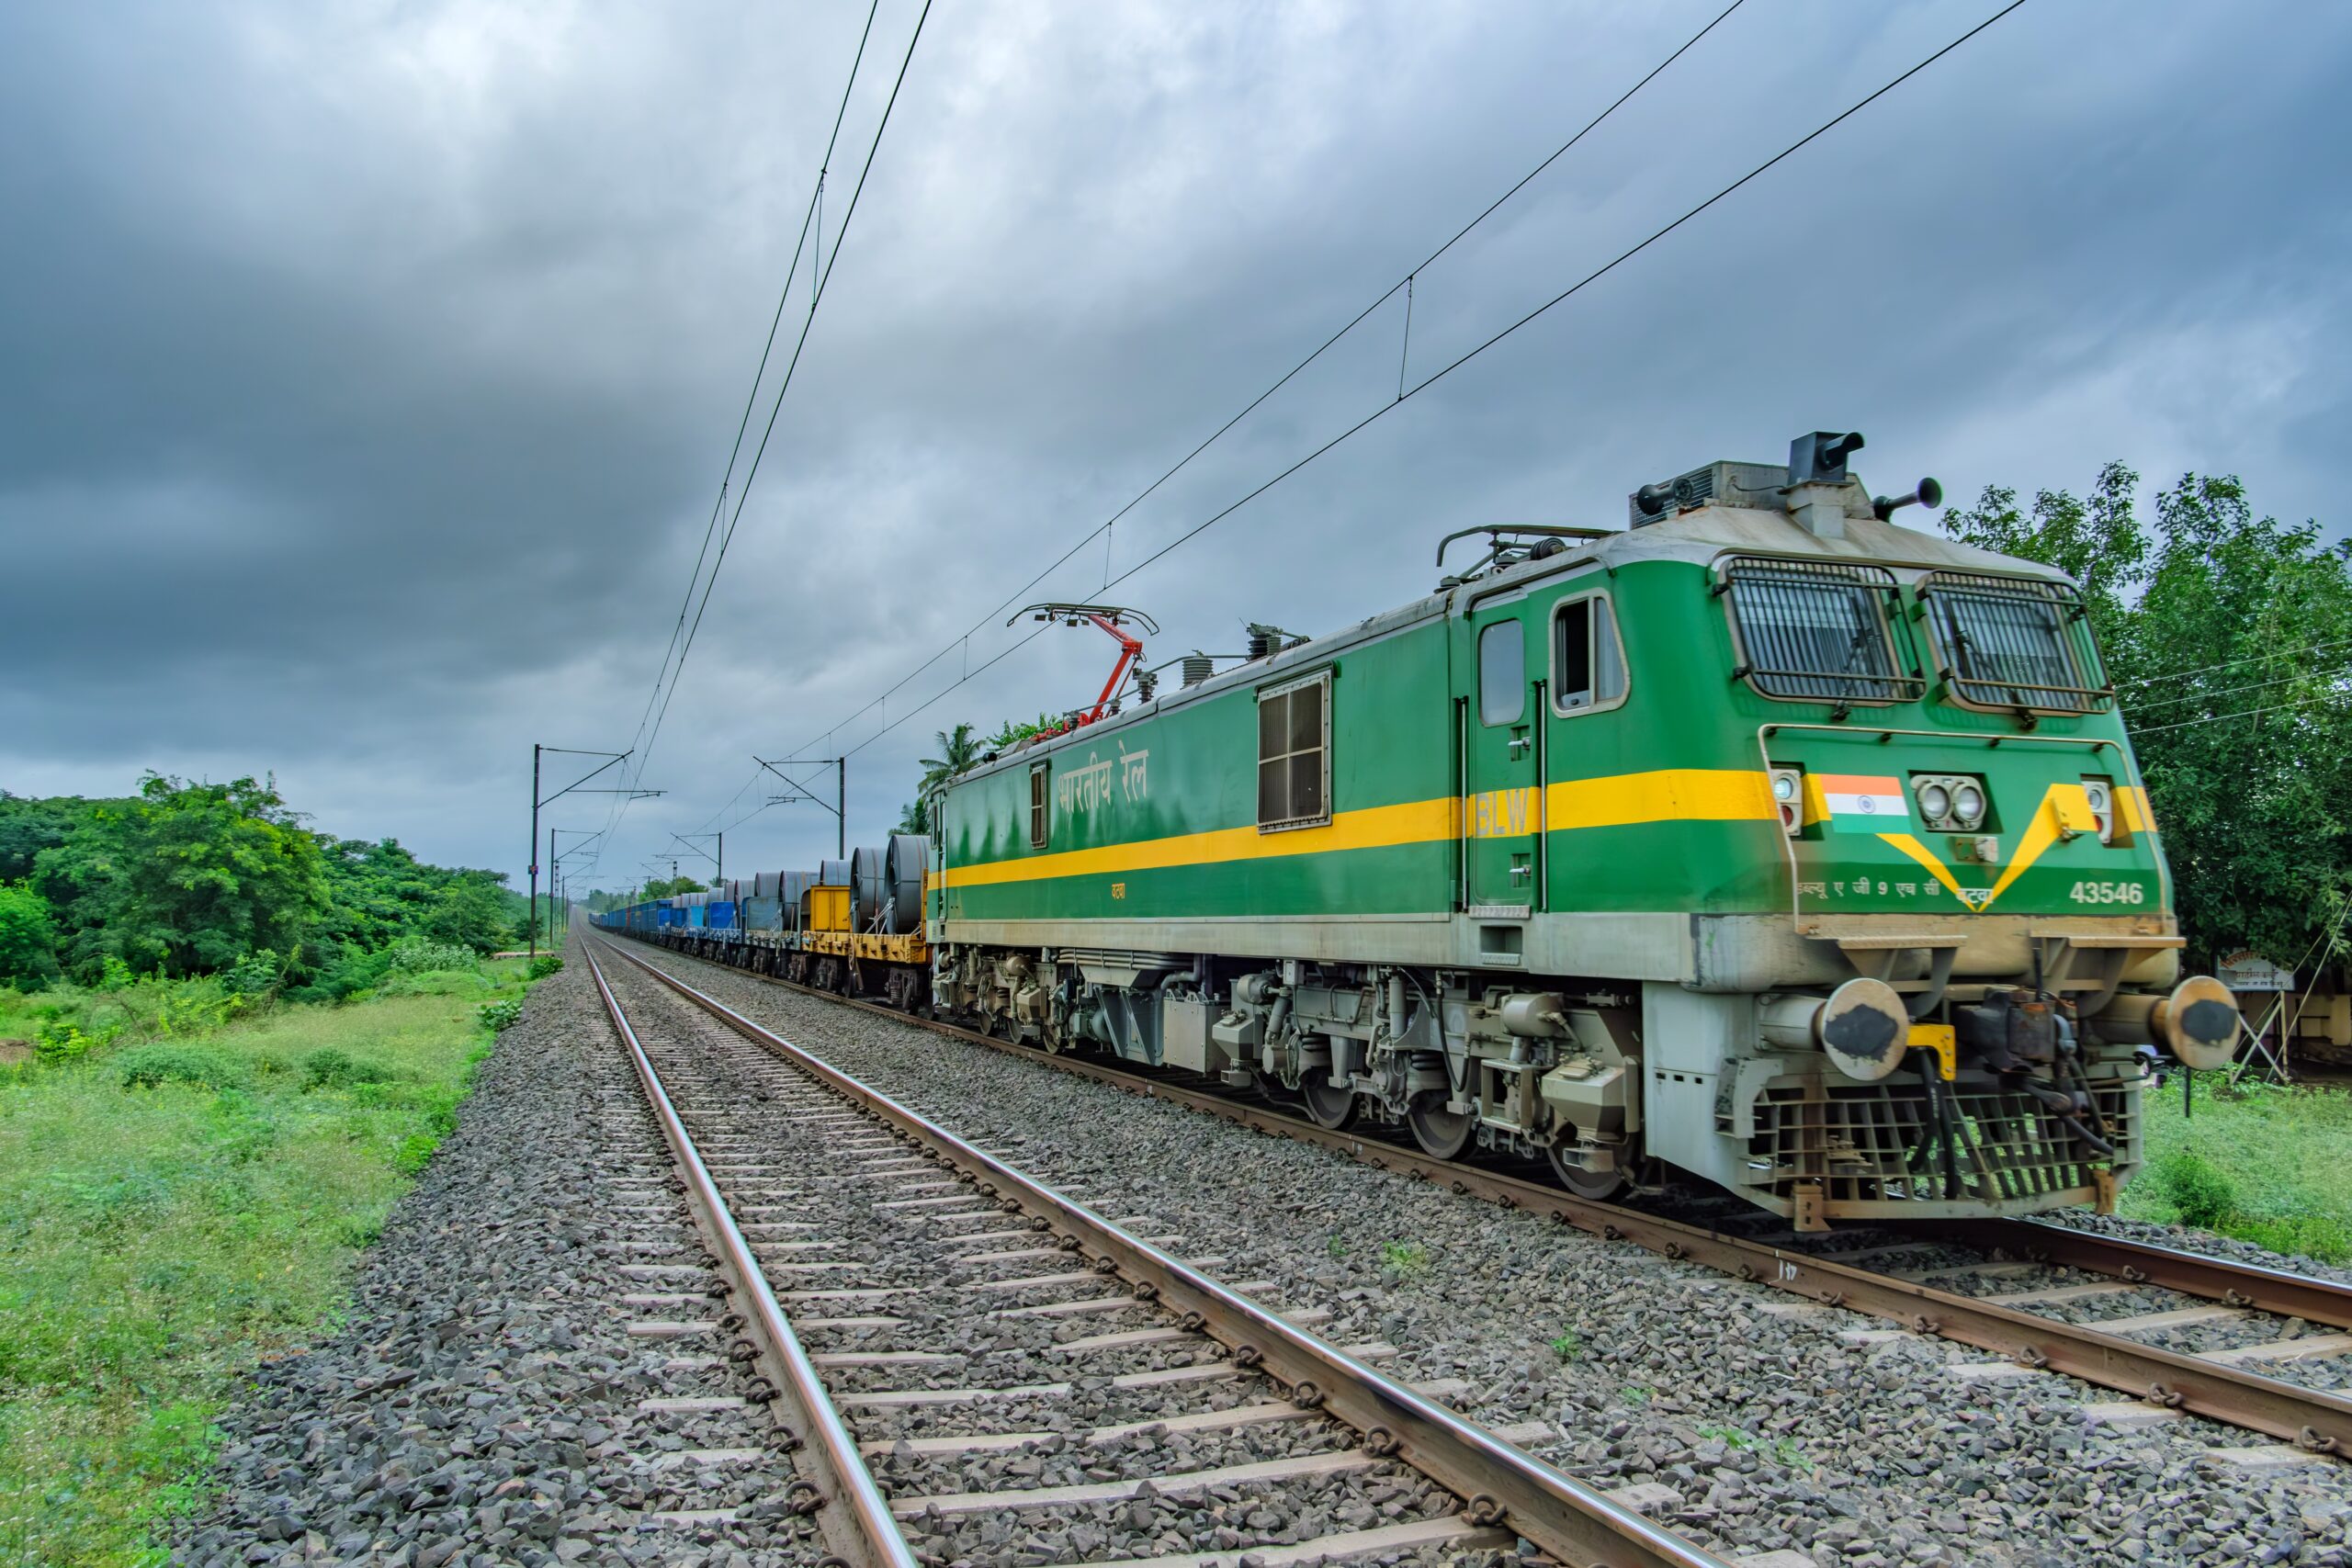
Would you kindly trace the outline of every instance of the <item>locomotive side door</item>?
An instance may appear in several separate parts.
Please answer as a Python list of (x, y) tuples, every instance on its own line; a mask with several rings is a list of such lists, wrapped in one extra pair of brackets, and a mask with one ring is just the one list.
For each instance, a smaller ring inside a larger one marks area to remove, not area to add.
[(1462, 823), (1467, 913), (1475, 917), (1523, 919), (1532, 911), (1541, 807), (1536, 797), (1536, 749), (1541, 704), (1533, 684), (1541, 669), (1540, 618), (1522, 594), (1472, 606), (1468, 616), (1469, 673), (1464, 742), (1465, 786)]

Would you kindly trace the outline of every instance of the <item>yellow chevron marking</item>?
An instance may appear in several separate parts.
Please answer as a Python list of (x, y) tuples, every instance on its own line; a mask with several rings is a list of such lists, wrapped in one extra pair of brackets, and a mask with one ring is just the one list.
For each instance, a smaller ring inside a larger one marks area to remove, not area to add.
[(1917, 862), (1932, 874), (1939, 883), (1958, 899), (1963, 908), (1973, 908), (1951, 872), (1913, 835), (1907, 833), (1882, 833), (1876, 836)]
[(2050, 847), (2070, 831), (2096, 833), (2098, 827), (2081, 784), (2050, 784), (2028, 830), (2020, 839), (2016, 851), (1983, 906), (1987, 908)]
[[(1114, 874), (1446, 840), (1469, 829), (1473, 837), (1532, 836), (1535, 828), (1532, 789), (1507, 789), (1473, 795), (1464, 801), (1448, 797), (1339, 813), (1328, 826), (1261, 834), (1253, 825), (948, 868), (930, 880), (933, 886), (969, 887), (1077, 875)], [(1545, 789), (1544, 826), (1551, 831), (1681, 820), (1777, 820), (1767, 777), (1761, 771), (1677, 769), (1556, 783)]]
[(1949, 869), (1913, 835), (1881, 833), (1878, 837), (1926, 868), (1967, 908), (1983, 913), (2066, 831), (2097, 833), (2098, 824), (2081, 784), (2052, 784), (2048, 788), (2017, 849), (1982, 904), (1971, 904)]

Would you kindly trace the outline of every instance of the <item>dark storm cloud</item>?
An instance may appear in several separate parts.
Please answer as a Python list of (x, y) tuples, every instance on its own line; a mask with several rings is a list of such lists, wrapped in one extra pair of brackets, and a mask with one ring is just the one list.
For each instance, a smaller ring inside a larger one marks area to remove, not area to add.
[[(863, 8), (256, 6), (15, 8), (0, 18), (0, 527), (1, 786), (115, 790), (143, 767), (218, 774), (267, 768), (333, 831), (396, 832), (435, 858), (520, 869), (528, 744), (628, 745), (675, 619)], [(750, 753), (853, 748), (853, 836), (885, 828), (933, 729), (1079, 701), (1105, 650), (1060, 630), (915, 712), (1025, 632), (991, 625), (882, 705), (826, 735), (1115, 509), (1713, 14), (1711, 6), (1241, 7), (939, 6), (644, 779), (673, 793), (630, 810), (594, 875), (623, 882), (675, 831), (731, 821), (763, 800)], [(2096, 7), (2041, 1), (1117, 592), (1169, 628), (1157, 654), (1233, 647), (1245, 619), (1323, 630), (1424, 589), (1436, 535), (1486, 519), (1615, 520), (1632, 486), (1718, 455), (1770, 458), (1801, 428), (1862, 425), (1872, 481), (2078, 485), (2116, 455), (2157, 479), (2189, 467), (2243, 471), (2268, 510), (2324, 516), (2346, 398), (2346, 159), (2335, 102), (2352, 22), (2323, 7)], [(1426, 374), (1965, 28), (1992, 7), (1756, 1), (1416, 284), (1408, 376)], [(1085, 594), (1395, 393), (1402, 313), (1398, 300), (1036, 592)], [(828, 254), (915, 6), (889, 0), (828, 183)], [(831, 818), (797, 805), (742, 821), (728, 845), (734, 870), (830, 852)], [(594, 828), (610, 813), (588, 799), (558, 819)]]

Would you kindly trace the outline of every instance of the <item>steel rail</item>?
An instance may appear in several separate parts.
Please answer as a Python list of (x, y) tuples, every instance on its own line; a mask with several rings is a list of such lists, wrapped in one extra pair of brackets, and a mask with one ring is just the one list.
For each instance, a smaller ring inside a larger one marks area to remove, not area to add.
[(1229, 1348), (1237, 1363), (1259, 1368), (1289, 1387), (1294, 1402), (1322, 1410), (1362, 1433), (1368, 1451), (1398, 1459), (1467, 1500), (1473, 1524), (1505, 1525), (1564, 1562), (1674, 1568), (1729, 1568), (1725, 1561), (1661, 1527), (1201, 1273), (1155, 1247), (639, 956), (615, 947), (615, 953), (743, 1036), (863, 1106), (978, 1181), (982, 1193), (1029, 1213), (1089, 1252), (1096, 1268), (1127, 1276), (1138, 1301), (1159, 1303)]
[(2143, 1282), (2255, 1310), (2343, 1327), (2352, 1326), (2352, 1286), (2239, 1260), (2200, 1254), (2144, 1241), (2088, 1232), (2048, 1221), (1989, 1217), (1909, 1223), (1900, 1228), (1928, 1240), (1954, 1240), (1965, 1245), (2057, 1263), (2138, 1283)]
[[(1827, 1305), (1839, 1306), (2193, 1415), (2280, 1438), (2312, 1451), (2352, 1457), (2352, 1399), (2131, 1341), (2120, 1336), (1868, 1271), (1804, 1251), (1783, 1248), (1634, 1210), (1579, 1199), (1561, 1189), (1470, 1165), (1434, 1159), (1414, 1148), (1327, 1128), (1270, 1110), (1150, 1078), (769, 976), (753, 975), (776, 986), (1036, 1061), (1137, 1094), (1199, 1110), (1264, 1133), (1313, 1143), (1379, 1169), (1416, 1176), (1510, 1209), (1525, 1209), (1611, 1240), (1629, 1241), (1673, 1259), (1688, 1259)], [(2195, 1294), (2211, 1287), (2181, 1286)]]
[(808, 1438), (794, 1451), (796, 1467), (813, 1472), (814, 1498), (802, 1497), (836, 1559), (854, 1568), (919, 1568), (918, 1562), (790, 1324), (611, 987), (591, 945), (584, 949), (599, 995), (629, 1054), (643, 1090), (683, 1175), (689, 1202), (741, 1290), (747, 1328), (755, 1332), (765, 1359), (782, 1374), (781, 1393), (795, 1418), (788, 1426), (793, 1436)]

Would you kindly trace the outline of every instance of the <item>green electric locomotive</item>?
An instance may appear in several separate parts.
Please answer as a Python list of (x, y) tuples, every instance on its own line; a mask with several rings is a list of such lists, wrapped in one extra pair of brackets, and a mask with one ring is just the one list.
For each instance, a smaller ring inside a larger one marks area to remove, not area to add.
[(1936, 491), (1874, 501), (1846, 468), (1860, 435), (1801, 437), (1787, 467), (1722, 461), (1634, 492), (1627, 528), (1486, 528), (1486, 555), (1423, 599), (1319, 639), (1263, 638), (1250, 659), (1107, 716), (988, 760), (942, 788), (927, 913), (936, 1002), (1001, 1033), (1189, 1070), (1295, 1100), (1320, 1123), (1401, 1122), (1431, 1155), (1542, 1157), (1575, 1192), (1598, 1197), (1685, 1172), (1815, 1229), (1840, 1220), (2105, 1207), (2140, 1162), (2143, 1064), (2159, 1043), (2195, 1066), (2226, 1060), (2239, 1025), (2229, 991), (2206, 976), (2182, 980), (2170, 886), (2154, 818), (2073, 584), (2049, 569), (1895, 525), (1891, 513)]

